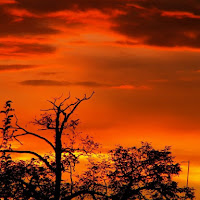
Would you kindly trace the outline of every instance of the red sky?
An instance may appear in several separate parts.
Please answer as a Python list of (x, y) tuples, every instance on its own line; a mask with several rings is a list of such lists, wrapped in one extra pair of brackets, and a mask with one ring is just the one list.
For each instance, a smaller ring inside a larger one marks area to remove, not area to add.
[[(28, 122), (39, 113), (40, 108), (48, 107), (46, 100), (63, 94), (67, 96), (70, 90), (72, 95), (80, 97), (85, 93), (89, 94), (95, 90), (95, 96), (78, 110), (77, 115), (82, 121), (81, 130), (92, 135), (107, 148), (120, 144), (127, 146), (139, 145), (141, 141), (151, 142), (154, 147), (161, 148), (172, 145), (172, 151), (178, 161), (190, 160), (191, 164), (189, 184), (196, 187), (200, 182), (200, 108), (199, 104), (200, 100), (200, 2), (196, 0), (178, 0), (174, 1), (164, 0), (83, 0), (68, 1), (64, 0), (0, 0), (0, 97), (1, 105), (8, 99), (13, 100), (17, 114), (22, 123)], [(185, 173), (187, 166), (183, 165), (183, 174), (180, 179), (186, 180)], [(40, 146), (34, 145), (40, 150)]]

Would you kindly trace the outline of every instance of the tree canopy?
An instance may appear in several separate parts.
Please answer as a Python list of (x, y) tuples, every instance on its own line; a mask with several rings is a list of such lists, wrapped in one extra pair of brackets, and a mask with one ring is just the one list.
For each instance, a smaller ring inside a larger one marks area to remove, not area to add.
[[(41, 133), (37, 133), (30, 131), (19, 125), (18, 119), (15, 115), (11, 100), (7, 101), (4, 108), (1, 112), (3, 120), (0, 128), (2, 141), (0, 148), (1, 155), (0, 160), (0, 198), (6, 199), (28, 199), (43, 200), (48, 199), (61, 200), (81, 199), (124, 200), (139, 199), (143, 200), (150, 199), (155, 200), (164, 199), (168, 200), (194, 199), (194, 192), (192, 188), (186, 187), (179, 187), (178, 183), (172, 179), (181, 172), (180, 164), (175, 162), (169, 147), (159, 150), (154, 149), (149, 143), (142, 143), (141, 147), (126, 147), (118, 146), (108, 152), (103, 154), (97, 151), (99, 145), (90, 137), (81, 135), (76, 129), (79, 123), (79, 119), (75, 119), (71, 116), (77, 108), (82, 102), (91, 98), (93, 94), (87, 98), (86, 94), (82, 99), (77, 98), (73, 103), (68, 103), (70, 96), (64, 99), (58, 98), (48, 102), (52, 105), (49, 109), (44, 110), (40, 118), (33, 121), (34, 125), (42, 127), (39, 131), (46, 131), (53, 132), (54, 142), (48, 139)], [(34, 137), (48, 144), (52, 150), (43, 155), (35, 151), (28, 150), (19, 150), (11, 146), (14, 140), (21, 144), (20, 138), (28, 135)], [(88, 161), (87, 169), (82, 170), (81, 174), (76, 175), (77, 165), (80, 161), (81, 156)], [(12, 154), (30, 154), (31, 160), (22, 160), (12, 159)], [(68, 174), (68, 178), (64, 178), (63, 174)]]
[(131, 199), (146, 199), (150, 200), (169, 199), (177, 200), (184, 199), (193, 199), (194, 197), (193, 189), (186, 187), (179, 187), (177, 182), (173, 181), (174, 176), (178, 176), (181, 171), (180, 164), (175, 162), (171, 154), (170, 147), (166, 147), (161, 150), (156, 150), (148, 143), (142, 143), (142, 146), (138, 148), (134, 147), (125, 148), (120, 146), (110, 151), (106, 157), (98, 162), (92, 162), (88, 170), (81, 179), (83, 185), (89, 190), (99, 191), (106, 199), (118, 200)]

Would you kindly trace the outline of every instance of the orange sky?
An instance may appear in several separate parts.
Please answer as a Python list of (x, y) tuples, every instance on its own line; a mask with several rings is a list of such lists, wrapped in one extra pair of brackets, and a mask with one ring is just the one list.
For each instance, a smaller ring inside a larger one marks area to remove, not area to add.
[[(0, 102), (2, 106), (7, 99), (13, 100), (17, 114), (22, 123), (28, 122), (39, 112), (40, 108), (48, 107), (46, 100), (55, 97), (71, 92), (72, 96), (81, 96), (95, 91), (95, 96), (88, 102), (81, 106), (77, 113), (82, 122), (80, 129), (85, 132), (94, 136), (97, 141), (103, 144), (106, 149), (118, 144), (129, 146), (134, 145), (139, 145), (141, 141), (152, 142), (153, 146), (160, 148), (166, 146), (172, 146), (172, 150), (178, 161), (190, 160), (191, 164), (189, 185), (194, 186), (200, 185), (200, 105), (200, 2), (196, 0), (178, 0), (174, 1), (164, 0), (149, 1), (145, 0), (78, 0), (74, 1), (58, 0), (0, 0)], [(183, 173), (180, 178), (186, 180), (185, 173), (187, 165), (183, 164)], [(40, 145), (36, 143), (35, 147), (39, 149)]]

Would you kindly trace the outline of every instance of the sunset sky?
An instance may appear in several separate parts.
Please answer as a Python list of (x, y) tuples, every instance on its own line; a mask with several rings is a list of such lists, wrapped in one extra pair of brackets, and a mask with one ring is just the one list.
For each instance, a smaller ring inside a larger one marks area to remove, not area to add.
[[(193, 0), (82, 0), (0, 0), (0, 103), (2, 107), (7, 99), (13, 100), (19, 120), (23, 125), (39, 115), (40, 109), (49, 107), (47, 100), (61, 95), (66, 96), (71, 92), (72, 97), (81, 97), (85, 94), (90, 94), (95, 91), (93, 98), (81, 105), (75, 115), (81, 119), (80, 130), (91, 135), (107, 149), (112, 148), (116, 144), (127, 146), (140, 145), (141, 141), (151, 142), (155, 148), (164, 148), (164, 146), (172, 146), (172, 151), (178, 162), (190, 160), (191, 165), (190, 170), (189, 186), (194, 186), (199, 194), (200, 176), (200, 58), (200, 1)], [(37, 142), (33, 144), (33, 140), (28, 139), (27, 144), (45, 152), (44, 148)], [(187, 164), (182, 163), (183, 173), (180, 177), (181, 181), (186, 181)]]

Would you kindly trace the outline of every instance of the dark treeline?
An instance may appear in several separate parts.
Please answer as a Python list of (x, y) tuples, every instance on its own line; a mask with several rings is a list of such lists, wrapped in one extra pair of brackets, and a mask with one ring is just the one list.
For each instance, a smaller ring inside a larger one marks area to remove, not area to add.
[[(77, 128), (80, 119), (73, 119), (73, 113), (83, 101), (89, 100), (93, 94), (87, 98), (86, 94), (82, 99), (77, 98), (73, 103), (68, 103), (70, 96), (64, 99), (58, 98), (48, 102), (52, 105), (49, 109), (43, 111), (40, 118), (33, 121), (34, 125), (39, 126), (39, 132), (43, 131), (52, 136), (53, 140), (43, 136), (47, 134), (31, 132), (20, 125), (16, 116), (15, 116), (11, 101), (7, 101), (1, 113), (2, 118), (1, 133), (1, 143), (0, 150), (1, 154), (0, 161), (0, 198), (6, 200), (10, 199), (23, 200), (33, 199), (38, 200), (69, 200), (73, 199), (114, 200), (126, 200), (130, 199), (153, 200), (159, 200), (163, 199), (170, 200), (194, 199), (194, 189), (187, 187), (179, 187), (178, 183), (172, 179), (181, 172), (180, 164), (175, 162), (169, 147), (159, 150), (154, 149), (149, 143), (142, 143), (140, 147), (133, 147), (127, 148), (119, 146), (103, 154), (99, 152), (99, 145), (91, 137), (78, 133)], [(43, 156), (36, 151), (28, 150), (19, 150), (12, 147), (13, 142), (15, 141), (21, 144), (24, 136), (34, 137), (49, 145), (52, 150)], [(31, 160), (20, 160), (12, 159), (13, 154), (29, 154)], [(76, 173), (80, 168), (81, 157), (88, 162), (87, 168), (84, 168), (81, 173)]]

